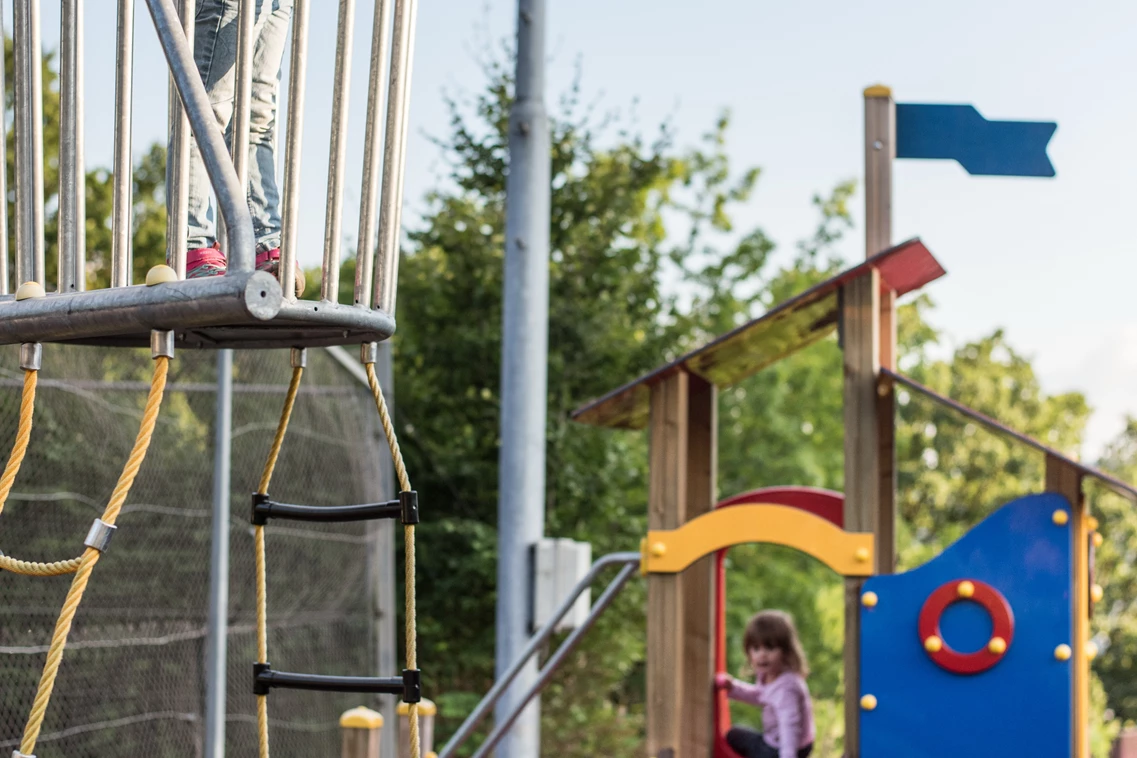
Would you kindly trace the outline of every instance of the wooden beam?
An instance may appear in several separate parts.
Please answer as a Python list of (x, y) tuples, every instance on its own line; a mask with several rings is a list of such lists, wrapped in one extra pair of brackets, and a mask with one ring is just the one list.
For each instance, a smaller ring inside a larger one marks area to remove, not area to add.
[[(877, 270), (872, 271), (844, 285), (842, 292), (841, 336), (844, 360), (844, 427), (845, 475), (844, 526), (847, 531), (879, 533), (877, 522), (880, 510), (881, 481), (878, 384), (880, 361), (880, 280)], [(859, 599), (864, 580), (846, 578), (845, 638), (844, 645), (845, 693), (845, 757), (859, 758), (860, 678), (859, 673), (860, 621)]]
[[(703, 758), (708, 755), (713, 741), (714, 611), (713, 556), (705, 556), (680, 575), (684, 614), (683, 655), (681, 660), (684, 704), (680, 738), (681, 754), (685, 758)], [(687, 492), (683, 523), (712, 510), (717, 498), (717, 388), (695, 375), (689, 378), (687, 467)]]
[(1071, 644), (1073, 655), (1071, 659), (1073, 677), (1072, 708), (1072, 736), (1071, 755), (1075, 758), (1089, 758), (1089, 687), (1090, 665), (1087, 648), (1090, 639), (1089, 560), (1089, 538), (1088, 515), (1082, 487), (1082, 473), (1068, 461), (1052, 455), (1047, 455), (1045, 473), (1046, 491), (1064, 495), (1071, 504), (1071, 518), (1069, 524), (1073, 537), (1073, 585), (1071, 592), (1073, 607), (1073, 624)]
[[(685, 720), (682, 658), (684, 651), (684, 605), (680, 575), (652, 575), (647, 578), (648, 587), (646, 693), (647, 702), (646, 723), (648, 755), (654, 758), (678, 758), (681, 747), (682, 725)], [(689, 405), (690, 376), (681, 370), (654, 385), (651, 391), (648, 514), (648, 528), (673, 529), (683, 524), (685, 500), (687, 496)]]

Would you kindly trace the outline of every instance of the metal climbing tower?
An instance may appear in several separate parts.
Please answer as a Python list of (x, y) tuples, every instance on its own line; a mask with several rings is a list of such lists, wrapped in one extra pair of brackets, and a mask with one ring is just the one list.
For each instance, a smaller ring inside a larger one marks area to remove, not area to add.
[[(31, 576), (75, 575), (51, 642), (33, 708), (14, 758), (31, 758), (64, 656), (72, 621), (100, 557), (109, 549), (117, 518), (149, 448), (175, 348), (289, 348), (294, 374), (250, 514), (255, 533), (258, 653), (249, 687), (257, 696), (261, 757), (269, 756), (268, 695), (275, 688), (396, 694), (409, 704), (412, 754), (418, 756), (417, 703), (421, 700), (415, 629), (414, 531), (419, 510), (375, 372), (378, 344), (393, 333), (416, 0), (376, 0), (371, 48), (356, 277), (352, 303), (338, 303), (354, 0), (340, 0), (321, 288), (318, 299), (300, 300), (295, 293), (301, 143), (311, 0), (294, 0), (286, 136), (279, 277), (257, 269), (254, 224), (247, 201), (255, 23), (260, 0), (239, 0), (231, 145), (227, 145), (194, 58), (195, 0), (145, 0), (170, 72), (167, 262), (148, 271), (144, 282), (133, 281), (131, 119), (135, 0), (117, 0), (117, 22), (111, 287), (87, 290), (83, 108), (83, 0), (61, 0), (59, 211), (59, 266), (55, 291), (47, 291), (45, 256), (44, 141), (40, 0), (15, 0), (14, 25), (15, 293), (9, 292), (6, 207), (0, 204), (0, 344), (19, 344), (24, 379), (19, 430), (0, 482), (1, 512), (30, 442), (43, 342), (150, 348), (156, 365), (138, 436), (109, 503), (91, 528), (79, 558), (39, 564), (0, 554), (0, 570)], [(387, 677), (332, 676), (284, 671), (269, 664), (267, 644), (266, 526), (280, 519), (321, 522), (398, 519), (406, 529), (406, 669)], [(358, 345), (401, 484), (397, 501), (361, 505), (313, 506), (278, 503), (268, 491), (306, 363), (307, 346)], [(195, 142), (216, 199), (224, 232), (217, 234), (229, 266), (223, 275), (186, 279), (187, 203), (191, 140)], [(0, 147), (8, 144), (0, 119)]]

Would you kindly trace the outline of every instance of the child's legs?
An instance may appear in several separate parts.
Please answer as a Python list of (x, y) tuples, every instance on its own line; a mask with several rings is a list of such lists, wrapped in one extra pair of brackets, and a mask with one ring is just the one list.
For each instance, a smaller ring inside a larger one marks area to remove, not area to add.
[[(236, 53), (238, 0), (198, 0), (195, 22), (194, 58), (217, 122), (228, 139), (230, 122), (232, 117), (235, 79), (233, 73)], [(196, 140), (190, 135), (190, 151), (187, 199), (188, 209), (187, 248), (192, 249), (210, 247), (216, 240), (217, 213), (212, 200), (212, 188)]]
[(293, 0), (263, 0), (263, 15), (253, 54), (250, 124), (248, 202), (253, 221), (258, 253), (280, 247), (281, 230), (280, 199), (276, 172), (277, 122), (281, 68), (292, 12)]
[(725, 737), (728, 744), (741, 758), (778, 758), (778, 752), (763, 739), (761, 732), (745, 727), (732, 727), (727, 733)]

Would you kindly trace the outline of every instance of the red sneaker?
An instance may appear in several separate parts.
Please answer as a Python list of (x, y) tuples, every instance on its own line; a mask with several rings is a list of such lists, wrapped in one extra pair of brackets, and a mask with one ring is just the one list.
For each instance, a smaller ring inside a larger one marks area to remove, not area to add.
[(195, 249), (187, 251), (186, 266), (186, 279), (222, 275), (227, 272), (227, 263), (225, 255), (221, 251), (216, 243), (211, 247)]
[[(256, 255), (256, 269), (260, 271), (266, 271), (279, 279), (280, 253), (279, 248), (274, 248)], [(295, 294), (297, 298), (301, 297), (304, 291), (306, 285), (303, 273), (299, 265), (295, 265)]]

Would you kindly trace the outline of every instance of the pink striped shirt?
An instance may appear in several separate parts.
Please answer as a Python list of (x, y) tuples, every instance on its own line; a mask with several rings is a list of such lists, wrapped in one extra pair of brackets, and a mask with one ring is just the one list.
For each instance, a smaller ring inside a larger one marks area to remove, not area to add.
[(727, 695), (732, 699), (758, 706), (763, 709), (763, 739), (771, 746), (779, 750), (779, 758), (795, 758), (798, 751), (814, 742), (815, 732), (811, 700), (805, 679), (796, 673), (785, 671), (768, 684), (742, 682), (734, 678)]

